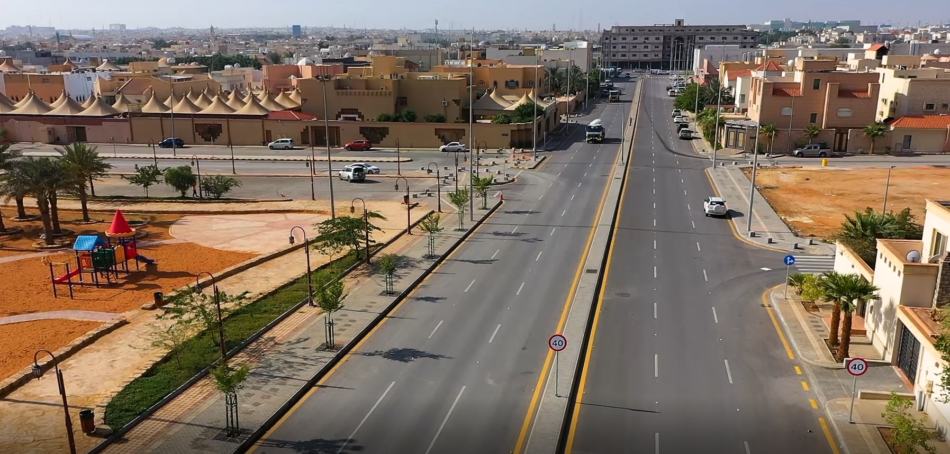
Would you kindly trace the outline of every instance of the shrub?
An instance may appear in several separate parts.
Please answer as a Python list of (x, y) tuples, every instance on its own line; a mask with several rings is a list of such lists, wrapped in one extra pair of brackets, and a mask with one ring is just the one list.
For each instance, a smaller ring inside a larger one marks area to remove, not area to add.
[(234, 178), (221, 175), (217, 175), (204, 178), (201, 183), (202, 190), (206, 193), (211, 195), (214, 199), (219, 199), (236, 187), (241, 187), (242, 183), (238, 180)]

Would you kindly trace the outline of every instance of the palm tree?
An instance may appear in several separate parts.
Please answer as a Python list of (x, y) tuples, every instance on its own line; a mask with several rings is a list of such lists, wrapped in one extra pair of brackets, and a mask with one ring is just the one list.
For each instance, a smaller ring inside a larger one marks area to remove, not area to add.
[(884, 136), (886, 129), (884, 125), (879, 123), (875, 123), (865, 127), (862, 132), (864, 136), (869, 138), (871, 141), (871, 145), (870, 154), (874, 154), (876, 140)]
[[(0, 172), (10, 172), (16, 161), (22, 155), (20, 151), (11, 149), (10, 143), (0, 143)], [(16, 202), (17, 210), (17, 217), (22, 219), (27, 217), (22, 194), (14, 193), (9, 193)], [(2, 221), (0, 221), (0, 232), (5, 230), (2, 226)]]
[(87, 182), (91, 193), (95, 197), (94, 180), (101, 178), (113, 166), (106, 162), (104, 158), (98, 154), (96, 146), (91, 146), (78, 142), (56, 150), (62, 157), (61, 161), (65, 166), (67, 176), (71, 182), (80, 200), (83, 220), (85, 223), (90, 221), (87, 204)]
[(868, 300), (874, 298), (878, 288), (864, 279), (862, 276), (855, 274), (845, 274), (841, 276), (837, 289), (841, 292), (841, 309), (844, 313), (844, 318), (841, 329), (841, 339), (839, 348), (837, 350), (837, 360), (842, 361), (849, 356), (850, 338), (852, 328), (853, 314), (859, 305)]
[(815, 124), (810, 124), (803, 130), (803, 135), (808, 138), (809, 144), (811, 144), (812, 140), (816, 137), (821, 133), (821, 129)]
[(820, 284), (825, 294), (825, 298), (833, 303), (833, 307), (829, 327), (830, 332), (828, 340), (829, 347), (837, 347), (839, 343), (839, 335), (841, 319), (842, 304), (842, 300), (844, 296), (844, 285), (845, 275), (834, 271), (828, 271), (824, 273)]
[(49, 182), (55, 178), (60, 166), (53, 159), (46, 157), (27, 157), (17, 162), (11, 171), (6, 175), (4, 184), (21, 189), (24, 194), (34, 197), (42, 220), (45, 236), (45, 244), (54, 245), (54, 232), (49, 197)]
[(583, 73), (578, 66), (572, 65), (568, 72), (568, 79), (570, 82), (570, 94), (576, 94), (586, 89), (586, 79)]
[(548, 91), (556, 95), (562, 94), (565, 86), (564, 83), (564, 74), (557, 67), (547, 67), (545, 70), (545, 76), (548, 86)]
[(769, 155), (771, 155), (773, 149), (774, 139), (777, 134), (777, 129), (775, 125), (771, 124), (767, 124), (762, 126), (761, 125), (760, 134), (765, 137), (769, 139)]
[[(705, 86), (701, 87), (701, 92), (705, 99), (701, 98), (701, 102), (707, 105), (716, 105), (720, 103), (723, 105), (729, 105), (734, 103), (734, 98), (730, 89), (722, 85), (721, 85), (719, 77), (713, 77)], [(721, 101), (720, 98), (720, 90), (721, 92)]]

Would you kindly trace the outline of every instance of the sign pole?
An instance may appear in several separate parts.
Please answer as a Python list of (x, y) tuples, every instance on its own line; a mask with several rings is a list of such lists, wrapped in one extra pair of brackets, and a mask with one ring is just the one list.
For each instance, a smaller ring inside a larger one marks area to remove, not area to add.
[(844, 364), (849, 373), (853, 376), (851, 395), (851, 404), (849, 410), (849, 423), (854, 423), (853, 416), (856, 391), (856, 385), (857, 377), (867, 372), (868, 366), (867, 361), (862, 358), (845, 358)]
[(555, 352), (555, 368), (554, 372), (555, 376), (554, 384), (555, 386), (555, 396), (559, 398), (558, 383), (559, 361), (559, 352), (565, 349), (567, 344), (567, 340), (562, 334), (554, 334), (549, 339), (549, 348)]
[(857, 375), (853, 375), (853, 381), (851, 393), (851, 402), (849, 412), (849, 423), (854, 423), (853, 416), (854, 405), (856, 389), (856, 385)]
[(789, 278), (790, 266), (795, 264), (796, 260), (794, 255), (786, 255), (783, 260), (783, 262), (786, 266), (786, 275), (784, 291), (784, 298), (787, 299), (788, 282)]
[(559, 357), (559, 353), (557, 350), (555, 353), (555, 396), (559, 398), (558, 387), (558, 381)]
[(788, 282), (790, 266), (786, 264), (786, 274), (785, 279), (784, 294), (784, 298), (787, 299)]

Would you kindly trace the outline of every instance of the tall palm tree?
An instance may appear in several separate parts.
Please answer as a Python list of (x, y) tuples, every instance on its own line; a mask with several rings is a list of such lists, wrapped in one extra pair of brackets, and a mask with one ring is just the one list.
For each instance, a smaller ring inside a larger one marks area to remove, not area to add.
[[(12, 150), (10, 143), (0, 143), (0, 173), (6, 173), (11, 171), (14, 164), (18, 158), (22, 156), (21, 152), (18, 150)], [(23, 200), (23, 196), (18, 194), (8, 194), (12, 195), (16, 202), (18, 218), (26, 218), (25, 206)], [(0, 231), (2, 231), (3, 227), (0, 227)]]
[(54, 230), (51, 215), (49, 196), (49, 187), (48, 182), (53, 179), (58, 171), (59, 165), (49, 157), (26, 157), (16, 163), (12, 170), (6, 175), (4, 184), (19, 188), (26, 194), (35, 198), (42, 221), (45, 235), (45, 244), (54, 245)]
[(862, 276), (855, 274), (844, 274), (841, 279), (839, 286), (841, 293), (841, 307), (844, 314), (840, 345), (837, 351), (837, 360), (842, 361), (849, 356), (850, 338), (852, 329), (853, 315), (859, 305), (875, 297), (875, 293), (879, 290), (877, 287), (865, 280)]
[(769, 155), (771, 155), (773, 149), (774, 139), (777, 134), (777, 127), (773, 124), (761, 125), (760, 134), (765, 137), (769, 139)]
[[(701, 88), (701, 92), (703, 96), (700, 100), (706, 105), (716, 105), (721, 102), (722, 105), (729, 105), (734, 103), (734, 98), (730, 89), (721, 84), (719, 77), (713, 77), (706, 85)], [(721, 101), (720, 98), (720, 91), (721, 93)]]
[(60, 192), (73, 191), (76, 185), (72, 178), (68, 174), (65, 163), (60, 160), (51, 160), (52, 164), (46, 170), (46, 180), (45, 185), (47, 189), (47, 197), (49, 204), (51, 220), (54, 234), (62, 234), (58, 212), (58, 196)]
[(586, 79), (584, 74), (578, 66), (572, 65), (568, 72), (568, 79), (570, 82), (570, 94), (576, 94), (586, 90)]
[(87, 205), (87, 183), (92, 196), (95, 196), (94, 181), (105, 175), (108, 170), (112, 168), (98, 152), (96, 146), (91, 146), (78, 142), (56, 150), (62, 157), (61, 161), (64, 165), (68, 176), (80, 200), (83, 220), (85, 223), (90, 221)]
[(564, 81), (565, 74), (556, 67), (547, 67), (545, 70), (545, 76), (548, 86), (548, 91), (556, 95), (563, 94), (563, 89), (565, 88)]
[(810, 145), (812, 140), (816, 137), (821, 133), (821, 128), (815, 124), (810, 124), (804, 129), (803, 133), (808, 139)]
[(875, 123), (865, 127), (862, 131), (863, 135), (871, 140), (871, 145), (870, 154), (874, 154), (876, 140), (884, 136), (886, 129), (884, 125), (879, 123)]
[(820, 285), (825, 294), (825, 299), (832, 302), (833, 306), (829, 328), (830, 332), (828, 340), (828, 344), (832, 347), (837, 347), (840, 341), (839, 336), (842, 306), (842, 299), (844, 295), (844, 282), (845, 276), (835, 271), (827, 271), (822, 276)]

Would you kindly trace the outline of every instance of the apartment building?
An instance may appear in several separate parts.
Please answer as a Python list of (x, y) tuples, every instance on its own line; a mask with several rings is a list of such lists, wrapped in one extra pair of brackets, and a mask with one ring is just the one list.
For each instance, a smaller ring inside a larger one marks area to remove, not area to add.
[(917, 398), (918, 408), (925, 409), (938, 428), (946, 431), (950, 417), (950, 406), (939, 398), (950, 390), (942, 389), (938, 378), (946, 364), (936, 346), (937, 335), (942, 333), (932, 311), (950, 304), (950, 211), (950, 202), (927, 200), (922, 240), (877, 240), (877, 252), (874, 264), (867, 264), (845, 245), (837, 243), (834, 269), (840, 273), (859, 274), (879, 288), (877, 298), (858, 306), (856, 316), (862, 318), (868, 336), (873, 346), (881, 355), (879, 359), (891, 362), (906, 378)]
[(887, 55), (883, 62), (883, 67), (875, 70), (880, 77), (880, 95), (875, 117), (876, 122), (883, 122), (888, 119), (897, 118), (908, 115), (931, 115), (950, 114), (950, 72), (942, 68), (920, 68), (921, 61), (919, 57), (903, 57), (893, 58)]
[(614, 26), (603, 32), (601, 41), (604, 65), (629, 69), (638, 68), (661, 69), (688, 69), (693, 67), (694, 50), (710, 45), (735, 45), (742, 49), (754, 49), (757, 44), (758, 33), (743, 25), (686, 25), (684, 19), (676, 19), (673, 24), (660, 24), (649, 26)]
[(759, 124), (774, 124), (778, 131), (774, 141), (775, 150), (789, 152), (798, 144), (807, 141), (803, 133), (810, 124), (818, 125), (823, 132), (813, 140), (825, 142), (836, 151), (847, 151), (850, 130), (863, 128), (875, 121), (875, 110), (880, 88), (878, 73), (861, 73), (837, 71), (837, 58), (813, 59), (798, 58), (792, 71), (781, 72), (760, 70), (755, 72), (749, 90), (748, 117)]

